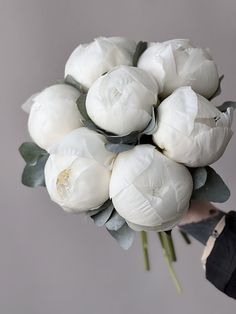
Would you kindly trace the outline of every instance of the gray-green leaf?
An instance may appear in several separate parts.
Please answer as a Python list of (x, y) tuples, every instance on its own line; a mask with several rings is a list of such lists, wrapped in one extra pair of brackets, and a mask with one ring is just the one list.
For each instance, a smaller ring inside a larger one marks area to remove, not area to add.
[(143, 52), (147, 49), (147, 42), (139, 41), (141, 42), (137, 42), (139, 43), (137, 44), (135, 52), (133, 56), (133, 66), (136, 67), (137, 67), (138, 61)]
[(122, 144), (118, 144), (106, 143), (105, 146), (108, 151), (115, 153), (119, 153), (130, 150), (130, 149), (134, 148), (134, 145)]
[(78, 107), (78, 109), (85, 120), (90, 120), (90, 118), (87, 112), (86, 107), (86, 99), (87, 95), (85, 94), (81, 94), (77, 100), (76, 102)]
[(157, 129), (157, 116), (158, 110), (157, 112), (157, 107), (155, 104), (152, 108), (152, 117), (148, 125), (144, 130), (142, 133), (147, 135), (151, 135), (155, 133)]
[(236, 102), (232, 101), (227, 101), (225, 102), (221, 105), (218, 107), (217, 108), (222, 112), (226, 111), (229, 107), (234, 108), (232, 109), (236, 109)]
[(202, 187), (206, 183), (207, 177), (207, 171), (205, 167), (199, 167), (197, 168), (189, 169), (191, 173), (193, 181), (193, 190), (196, 190)]
[(115, 231), (119, 230), (125, 223), (126, 222), (124, 218), (122, 217), (114, 210), (111, 216), (108, 221), (107, 221), (105, 225), (107, 229)]
[(19, 147), (19, 151), (22, 157), (25, 161), (27, 163), (33, 165), (37, 162), (37, 160), (43, 156), (48, 156), (48, 153), (43, 149), (39, 147), (39, 146), (32, 142), (25, 142)]
[(91, 215), (91, 217), (96, 225), (99, 227), (100, 227), (104, 226), (106, 222), (107, 222), (111, 215), (114, 209), (112, 202), (110, 202), (108, 206), (107, 206), (102, 209), (100, 209), (100, 211), (94, 215)]
[(216, 173), (214, 169), (209, 166), (206, 166), (207, 174), (207, 178), (205, 183), (202, 187), (198, 189), (193, 191), (192, 198), (193, 199), (198, 200), (202, 200), (220, 203), (224, 202), (228, 200), (230, 196), (230, 191), (229, 189), (220, 176)]
[(132, 132), (127, 135), (122, 136), (110, 135), (106, 135), (106, 139), (111, 143), (116, 144), (136, 144), (139, 136), (139, 132), (135, 131), (133, 132)]
[(74, 76), (69, 75), (68, 74), (64, 80), (64, 83), (72, 86), (79, 90), (82, 93), (86, 92), (85, 91), (82, 85), (76, 81), (73, 77)]
[(119, 244), (122, 248), (126, 250), (130, 248), (134, 240), (135, 232), (125, 223), (120, 229), (116, 231), (107, 229), (108, 231), (111, 235)]
[(45, 186), (44, 167), (49, 155), (42, 155), (35, 163), (31, 164), (26, 164), (26, 165), (23, 171), (22, 178), (22, 183), (27, 186), (30, 187), (32, 187)]

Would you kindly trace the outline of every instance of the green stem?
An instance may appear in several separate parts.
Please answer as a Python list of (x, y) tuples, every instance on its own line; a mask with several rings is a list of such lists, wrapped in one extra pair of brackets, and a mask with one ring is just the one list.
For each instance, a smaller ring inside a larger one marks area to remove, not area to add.
[(187, 234), (183, 231), (181, 230), (179, 230), (179, 231), (186, 243), (186, 244), (190, 245), (188, 244), (191, 244), (191, 241)]
[(172, 237), (171, 232), (167, 231), (169, 232), (165, 231), (167, 232), (161, 232), (161, 234), (163, 241), (163, 245), (165, 248), (167, 255), (168, 255), (171, 262), (175, 262), (177, 260)]
[(166, 243), (167, 245), (167, 241), (164, 240), (165, 236), (163, 236), (164, 232), (161, 232), (157, 233), (159, 237), (163, 251), (163, 255), (165, 260), (167, 264), (168, 270), (176, 288), (178, 294), (180, 294), (182, 293), (182, 289), (175, 272), (173, 266), (172, 267), (172, 262), (170, 257), (167, 253), (168, 247), (167, 249)]
[(144, 262), (145, 270), (148, 271), (150, 270), (149, 256), (148, 251), (148, 242), (147, 233), (145, 231), (141, 231), (141, 238), (143, 254), (144, 258)]
[(172, 264), (168, 258), (168, 257), (165, 250), (164, 251), (164, 257), (166, 261), (169, 272), (174, 283), (178, 294), (181, 294), (182, 292), (182, 288), (179, 282), (173, 267)]

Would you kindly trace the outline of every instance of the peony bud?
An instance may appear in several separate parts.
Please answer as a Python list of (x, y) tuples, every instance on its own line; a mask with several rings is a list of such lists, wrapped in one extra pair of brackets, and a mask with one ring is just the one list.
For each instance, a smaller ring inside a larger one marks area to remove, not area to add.
[(85, 128), (79, 128), (66, 135), (59, 143), (52, 146), (49, 150), (50, 155), (45, 167), (45, 180), (47, 189), (51, 199), (62, 207), (65, 211), (72, 212), (81, 212), (95, 209), (101, 206), (109, 197), (109, 186), (112, 162), (116, 155), (106, 150), (105, 145), (106, 141), (103, 136), (95, 132)]
[(67, 62), (65, 68), (65, 76), (70, 75), (77, 81), (87, 89), (89, 89), (93, 82), (102, 75), (118, 65), (132, 65), (132, 60), (136, 47), (135, 41), (120, 37), (112, 37), (108, 38), (104, 37), (99, 37), (92, 42), (88, 44), (79, 45), (72, 53)]
[(161, 96), (166, 97), (172, 93), (176, 88), (188, 85), (192, 87), (194, 91), (207, 98), (213, 95), (219, 84), (219, 78), (216, 65), (208, 49), (204, 49), (195, 47), (186, 39), (176, 39), (160, 43), (153, 43), (149, 45), (149, 47), (141, 56), (137, 66), (143, 69), (154, 75), (158, 82), (160, 88)]
[(88, 114), (95, 124), (105, 130), (120, 135), (125, 135), (133, 131), (142, 131), (148, 124), (151, 119), (152, 108), (157, 102), (158, 86), (153, 77), (141, 69), (135, 67), (123, 66), (119, 66), (98, 79), (95, 82), (89, 90), (86, 101), (86, 106)]
[(221, 112), (211, 103), (203, 97), (195, 93), (189, 86), (179, 88), (159, 105), (158, 110), (158, 127), (156, 132), (153, 136), (153, 141), (162, 149), (164, 154), (171, 159), (184, 164), (190, 167), (197, 167), (211, 164), (216, 161), (222, 156), (233, 133), (231, 129), (233, 109), (229, 107), (226, 112)]
[(30, 112), (28, 123), (28, 129), (31, 137), (40, 148), (46, 149), (61, 139), (65, 135), (73, 130), (82, 126), (81, 118), (82, 118), (78, 109), (76, 102), (80, 94), (78, 90), (71, 86), (63, 84), (59, 84), (48, 87), (31, 99), (32, 105)]
[(169, 159), (162, 154), (152, 145), (138, 145), (134, 149), (119, 154), (114, 163), (110, 185), (110, 196), (117, 211), (126, 220), (130, 227), (137, 231), (144, 230), (149, 230), (162, 231), (171, 229), (178, 223), (186, 212), (188, 208), (193, 186), (191, 175), (185, 166), (179, 164)]

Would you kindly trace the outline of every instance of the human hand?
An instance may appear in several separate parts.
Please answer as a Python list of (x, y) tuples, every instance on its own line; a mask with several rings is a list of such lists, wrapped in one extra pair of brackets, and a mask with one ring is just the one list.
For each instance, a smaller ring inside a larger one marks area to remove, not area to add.
[(190, 206), (188, 211), (179, 224), (179, 226), (180, 226), (191, 223), (196, 223), (208, 218), (213, 215), (217, 214), (219, 211), (212, 203), (205, 201), (191, 200), (190, 202)]

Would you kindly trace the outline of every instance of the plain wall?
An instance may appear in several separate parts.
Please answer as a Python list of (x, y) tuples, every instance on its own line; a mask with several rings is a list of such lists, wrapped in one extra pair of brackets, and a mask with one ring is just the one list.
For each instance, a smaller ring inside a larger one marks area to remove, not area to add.
[[(1, 144), (0, 197), (1, 207), (0, 230), (0, 314), (7, 314), (118, 314), (125, 313), (136, 314), (163, 313), (210, 314), (235, 313), (235, 302), (219, 292), (205, 280), (200, 260), (203, 247), (194, 240), (192, 246), (186, 246), (177, 232), (175, 238), (178, 259), (175, 268), (183, 287), (184, 293), (178, 296), (172, 283), (162, 256), (159, 243), (155, 234), (150, 234), (151, 272), (145, 273), (143, 265), (143, 258), (138, 235), (135, 243), (129, 251), (123, 251), (108, 234), (105, 230), (95, 227), (93, 223), (79, 216), (65, 213), (56, 204), (52, 203), (44, 189), (31, 189), (21, 185), (20, 179), (24, 164), (17, 151), (20, 144), (29, 139), (27, 131), (27, 116), (20, 107), (27, 97), (63, 77), (64, 65), (72, 50), (80, 43), (88, 42), (98, 36), (120, 35), (138, 40), (161, 41), (177, 37), (190, 38), (195, 44), (205, 47), (210, 47), (219, 67), (219, 72), (226, 74), (222, 84), (223, 92), (217, 101), (236, 100), (236, 2), (232, 0), (158, 0), (93, 0), (37, 0), (0, 0), (0, 132)], [(219, 206), (227, 211), (235, 210), (236, 198), (236, 169), (235, 165), (236, 149), (236, 135), (231, 141), (222, 159), (213, 166), (223, 177), (232, 191), (232, 195), (228, 203)], [(232, 127), (236, 130), (236, 120)]]

